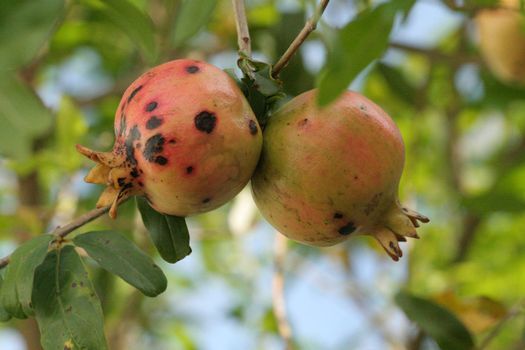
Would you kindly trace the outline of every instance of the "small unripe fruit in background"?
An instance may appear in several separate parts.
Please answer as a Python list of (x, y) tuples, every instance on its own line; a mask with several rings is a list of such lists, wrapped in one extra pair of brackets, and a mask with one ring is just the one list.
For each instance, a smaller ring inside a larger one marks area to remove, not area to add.
[(111, 205), (110, 216), (115, 217), (118, 203), (131, 195), (144, 195), (154, 209), (165, 214), (184, 216), (208, 211), (220, 206), (234, 197), (248, 182), (258, 161), (262, 145), (261, 131), (255, 116), (244, 96), (234, 81), (222, 70), (204, 62), (184, 59), (180, 59), (152, 68), (132, 83), (125, 92), (116, 113), (114, 126), (116, 138), (112, 152), (96, 152), (82, 146), (77, 146), (78, 151), (98, 163), (85, 178), (87, 182), (108, 185), (97, 203), (98, 207)]
[(398, 186), (404, 163), (404, 145), (400, 132), (390, 117), (378, 106), (360, 94), (353, 92), (346, 92), (332, 104), (321, 110), (316, 104), (316, 90), (312, 90), (295, 97), (270, 118), (263, 135), (264, 139), (261, 159), (252, 179), (252, 188), (256, 204), (265, 218), (282, 233), (292, 239), (312, 246), (328, 246), (336, 244), (356, 235), (372, 235), (392, 258), (397, 261), (403, 254), (397, 242), (406, 241), (405, 237), (418, 238), (416, 231), (419, 221), (428, 222), (428, 218), (401, 206), (398, 200)]
[(516, 83), (525, 84), (525, 16), (519, 12), (519, 0), (507, 0), (500, 3), (503, 8), (481, 10), (475, 18), (479, 40), (479, 46), (482, 57), (493, 74), (501, 80), (508, 83)]

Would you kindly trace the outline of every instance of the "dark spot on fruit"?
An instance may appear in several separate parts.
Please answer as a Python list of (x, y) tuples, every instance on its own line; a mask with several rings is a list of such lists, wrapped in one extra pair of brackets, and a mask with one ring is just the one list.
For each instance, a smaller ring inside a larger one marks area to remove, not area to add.
[(137, 161), (134, 155), (134, 150), (133, 145), (134, 141), (139, 139), (141, 135), (140, 136), (140, 132), (138, 129), (137, 125), (134, 125), (132, 129), (131, 129), (125, 142), (125, 144), (126, 158), (129, 163), (135, 166), (137, 163)]
[(117, 181), (118, 185), (121, 187), (123, 187), (125, 183), (125, 178), (121, 177), (122, 178), (118, 178)]
[(154, 129), (158, 127), (162, 124), (163, 120), (162, 119), (157, 117), (158, 116), (153, 116), (147, 121), (146, 126), (146, 128), (150, 130)]
[(211, 198), (208, 197), (204, 199), (203, 198), (202, 203), (206, 203), (210, 202)]
[(165, 141), (164, 136), (163, 138), (161, 134), (155, 134), (155, 135), (149, 138), (146, 142), (143, 153), (144, 158), (151, 162), (156, 162), (156, 160), (158, 153), (162, 152)]
[(130, 175), (134, 178), (140, 177), (139, 176), (139, 172), (138, 174), (137, 168), (133, 168), (130, 173)]
[(343, 216), (343, 214), (339, 212), (335, 212), (337, 213), (334, 213), (333, 218), (336, 219), (341, 219)]
[(356, 229), (356, 228), (353, 223), (354, 222), (348, 222), (346, 225), (341, 227), (338, 231), (341, 235), (348, 235), (355, 231)]
[(197, 73), (199, 71), (199, 67), (198, 67), (194, 65), (186, 67), (186, 71), (191, 74)]
[(163, 165), (167, 164), (168, 161), (167, 158), (166, 158), (162, 156), (157, 156), (155, 159), (155, 163), (160, 164), (158, 165)]
[(194, 118), (194, 122), (197, 129), (203, 132), (210, 134), (213, 130), (215, 126), (217, 117), (216, 119), (216, 115), (207, 111), (202, 111)]
[(158, 104), (157, 102), (153, 101), (149, 103), (148, 103), (146, 107), (146, 111), (149, 112), (150, 112), (157, 108)]
[(143, 87), (143, 85), (141, 85), (139, 86), (131, 92), (131, 93), (128, 98), (127, 102), (129, 103), (135, 96)]
[(362, 111), (366, 111), (367, 109), (367, 107), (363, 104), (362, 103), (359, 107)]
[(176, 140), (174, 139), (172, 139), (168, 141), (168, 143), (173, 144), (177, 143), (176, 142)]
[(122, 191), (121, 192), (119, 192), (123, 194), (125, 190), (129, 189), (133, 187), (133, 184), (131, 183), (127, 183), (122, 187)]
[(255, 135), (257, 134), (258, 130), (257, 124), (254, 120), (250, 120), (249, 122), (249, 126), (250, 134)]
[(308, 122), (308, 120), (309, 119), (305, 118), (304, 119), (298, 122), (298, 126), (300, 127), (304, 127)]
[(145, 185), (140, 181), (139, 180), (138, 184), (141, 188), (142, 187)]
[(354, 180), (358, 180), (358, 176), (354, 176)]
[(139, 142), (138, 142), (135, 147), (135, 148), (140, 149), (142, 146), (143, 145)]
[(191, 174), (192, 173), (194, 169), (193, 166), (188, 166), (186, 169), (186, 173), (189, 174)]

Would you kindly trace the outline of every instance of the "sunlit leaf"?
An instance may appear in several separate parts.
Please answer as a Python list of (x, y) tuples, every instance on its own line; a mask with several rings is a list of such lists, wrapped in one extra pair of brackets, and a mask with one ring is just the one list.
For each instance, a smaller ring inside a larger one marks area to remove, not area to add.
[(429, 300), (414, 296), (405, 292), (401, 292), (396, 295), (395, 300), (410, 320), (417, 324), (427, 335), (433, 338), (442, 350), (472, 350), (474, 345), (472, 337), (467, 328), (459, 321), (457, 317), (444, 308)]
[(53, 235), (41, 235), (30, 240), (19, 246), (11, 256), (9, 265), (5, 274), (5, 279), (2, 286), (0, 299), (5, 310), (14, 317), (21, 318), (25, 318), (33, 314), (33, 310), (31, 302), (35, 270), (44, 260), (48, 250), (49, 244), (53, 239)]
[(153, 297), (165, 291), (167, 284), (167, 280), (161, 269), (144, 253), (134, 244), (128, 239), (118, 233), (110, 231), (96, 231), (86, 233), (76, 236), (73, 240), (74, 244), (82, 248), (103, 268), (117, 275), (133, 286), (140, 290), (145, 295)]
[(43, 264), (35, 272), (35, 286), (32, 297), (36, 317), (41, 335), (41, 344), (45, 350), (64, 349), (89, 349), (106, 350), (107, 346), (104, 334), (103, 316), (99, 299), (95, 292), (84, 265), (81, 259), (72, 246), (67, 246), (60, 250), (53, 250), (47, 256)]
[(30, 62), (44, 45), (46, 41), (57, 27), (57, 23), (62, 17), (64, 13), (64, 0), (48, 0), (44, 1), (24, 0), (8, 0), (0, 2), (0, 71), (13, 70)]
[(84, 115), (83, 114), (74, 103), (71, 98), (63, 97), (61, 101), (59, 110), (57, 114), (56, 121), (55, 139), (56, 145), (54, 152), (58, 162), (64, 170), (75, 170), (80, 166), (81, 160), (77, 155), (75, 146), (86, 132), (87, 128)]
[(189, 243), (189, 232), (184, 218), (180, 217), (161, 214), (154, 210), (147, 202), (145, 198), (137, 197), (137, 205), (145, 226), (149, 232), (153, 242), (162, 258), (168, 262), (174, 263), (182, 259), (191, 253), (191, 249)]
[(184, 0), (179, 8), (175, 23), (173, 30), (173, 42), (176, 47), (181, 46), (188, 39), (197, 33), (204, 26), (208, 23), (215, 7), (217, 3), (217, 0)]

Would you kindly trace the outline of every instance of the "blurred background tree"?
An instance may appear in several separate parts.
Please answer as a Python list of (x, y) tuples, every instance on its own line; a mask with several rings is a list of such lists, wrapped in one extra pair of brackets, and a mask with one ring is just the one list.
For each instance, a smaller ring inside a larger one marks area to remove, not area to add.
[[(175, 266), (163, 262), (157, 257), (133, 203), (124, 203), (115, 222), (105, 217), (78, 230), (112, 229), (130, 236), (141, 248), (151, 253), (169, 277), (168, 291), (156, 298), (148, 298), (107, 272), (90, 265), (90, 273), (103, 306), (109, 349), (439, 349), (466, 349), (469, 342), (446, 310), (463, 322), (479, 349), (525, 349), (525, 89), (518, 84), (501, 81), (490, 71), (479, 53), (474, 15), (481, 7), (498, 6), (495, 1), (416, 0), (406, 18), (396, 17), (385, 54), (379, 49), (380, 60), (373, 61), (374, 42), (357, 45), (340, 30), (359, 17), (358, 12), (378, 4), (365, 0), (332, 0), (317, 28), (280, 75), (286, 92), (292, 96), (314, 87), (330, 54), (342, 55), (348, 66), (365, 58), (366, 67), (350, 85), (383, 107), (399, 125), (407, 146), (407, 160), (400, 190), (402, 201), (433, 219), (420, 230), (421, 241), (405, 243), (406, 256), (398, 263), (391, 262), (371, 239), (357, 238), (331, 248), (316, 249), (284, 240), (260, 217), (247, 188), (223, 208), (188, 219), (193, 253)], [(230, 0), (1, 0), (0, 9), (0, 254), (9, 255), (19, 243), (50, 230), (93, 208), (101, 189), (82, 182), (88, 165), (74, 149), (77, 142), (101, 150), (113, 147), (113, 114), (125, 87), (147, 68), (171, 59), (186, 57), (205, 60), (222, 68), (234, 68), (238, 57), (235, 21)], [(315, 8), (315, 0), (248, 0), (246, 4), (254, 58), (274, 63), (295, 37)], [(40, 349), (38, 329), (34, 320), (12, 320), (0, 326), (0, 350)]]

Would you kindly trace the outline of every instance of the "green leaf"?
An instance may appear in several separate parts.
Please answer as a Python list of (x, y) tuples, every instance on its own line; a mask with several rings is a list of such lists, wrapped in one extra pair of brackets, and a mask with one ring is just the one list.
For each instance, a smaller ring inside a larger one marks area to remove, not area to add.
[(137, 46), (140, 50), (144, 58), (151, 64), (155, 62), (158, 54), (155, 38), (155, 30), (154, 25), (150, 17), (139, 9), (134, 4), (127, 0), (86, 0), (87, 4), (101, 11), (106, 17), (123, 31)]
[(61, 100), (59, 110), (56, 117), (55, 142), (55, 148), (50, 151), (54, 153), (57, 164), (62, 169), (71, 171), (77, 169), (82, 164), (77, 152), (75, 146), (88, 130), (85, 117), (82, 112), (75, 104), (71, 98), (64, 96)]
[(356, 18), (339, 31), (329, 52), (327, 62), (321, 74), (318, 82), (319, 92), (317, 100), (320, 106), (324, 106), (335, 100), (357, 76), (360, 72), (376, 59), (381, 57), (388, 47), (389, 36), (392, 29), (396, 14), (400, 12), (406, 17), (414, 4), (415, 0), (399, 0), (384, 3), (372, 9), (368, 8), (358, 14)]
[(215, 7), (217, 3), (217, 0), (185, 0), (180, 7), (178, 12), (173, 30), (173, 42), (176, 48), (185, 43), (185, 41), (197, 33), (204, 25), (208, 23)]
[(144, 253), (134, 244), (130, 240), (118, 233), (110, 231), (95, 231), (82, 234), (77, 236), (73, 239), (73, 243), (82, 248), (103, 268), (117, 275), (130, 284), (138, 289), (144, 294), (151, 297), (156, 296), (165, 291), (167, 286), (167, 280), (161, 269)]
[(282, 88), (282, 84), (281, 80), (272, 77), (272, 66), (264, 62), (256, 61), (241, 54), (241, 57), (237, 63), (244, 75), (240, 83), (240, 87), (249, 103), (261, 126), (265, 125), (271, 113), (285, 96)]
[(318, 85), (319, 89), (318, 102), (322, 107), (333, 101), (342, 93), (361, 71), (365, 68), (374, 60), (380, 57), (387, 50), (389, 36), (392, 29), (396, 11), (392, 7), (392, 3), (388, 2), (378, 6), (372, 10), (367, 9), (362, 12), (339, 32), (321, 75)]
[(45, 42), (51, 35), (53, 31), (57, 26), (57, 22), (61, 19), (64, 13), (64, 0), (48, 0), (44, 1), (24, 0), (8, 1), (0, 1), (0, 53), (0, 71), (10, 70), (14, 70), (29, 63), (43, 46)]
[(388, 86), (392, 93), (393, 93), (399, 97), (407, 103), (412, 106), (416, 104), (417, 96), (416, 90), (405, 78), (398, 69), (392, 67), (388, 65), (382, 63), (378, 63), (377, 68), (379, 72), (383, 77)]
[(10, 261), (5, 274), (5, 279), (2, 286), (0, 299), (1, 303), (8, 313), (17, 318), (25, 318), (33, 314), (31, 299), (35, 271), (39, 265), (43, 262), (47, 253), (50, 242), (55, 238), (51, 235), (41, 235), (30, 240), (24, 243), (17, 248), (11, 256)]
[(154, 210), (147, 202), (145, 198), (137, 197), (137, 205), (142, 217), (145, 226), (149, 232), (153, 242), (162, 258), (167, 262), (174, 263), (181, 260), (192, 252), (189, 243), (189, 232), (184, 218), (180, 217), (161, 214)]
[[(0, 322), (5, 322), (11, 319), (11, 316), (4, 307), (3, 304), (0, 304)], [(3, 279), (1, 275), (0, 277), (0, 290), (1, 290), (3, 283)]]
[(474, 212), (480, 215), (488, 215), (495, 212), (501, 212), (518, 213), (523, 212), (523, 208), (525, 207), (525, 197), (519, 193), (513, 192), (500, 192), (496, 190), (493, 190), (486, 193), (474, 196), (462, 198), (462, 205)]
[(62, 250), (52, 250), (47, 256), (43, 264), (35, 272), (35, 286), (32, 297), (35, 310), (36, 319), (38, 323), (41, 335), (41, 344), (45, 350), (68, 349), (105, 350), (107, 346), (104, 334), (104, 326), (103, 315), (99, 299), (88, 276), (87, 271), (80, 257), (72, 246), (65, 246)]
[(52, 116), (49, 110), (45, 108), (34, 92), (19, 79), (13, 75), (7, 74), (5, 75), (0, 75), (0, 154), (21, 159), (28, 155), (30, 151), (31, 140), (48, 130), (52, 122)]
[(396, 302), (406, 314), (408, 318), (418, 325), (424, 332), (435, 340), (442, 350), (468, 350), (473, 349), (474, 345), (472, 337), (470, 333), (464, 325), (459, 321), (457, 317), (441, 306), (431, 301), (403, 292), (399, 292), (395, 298)]

